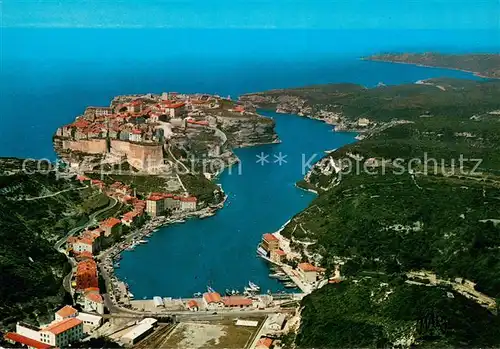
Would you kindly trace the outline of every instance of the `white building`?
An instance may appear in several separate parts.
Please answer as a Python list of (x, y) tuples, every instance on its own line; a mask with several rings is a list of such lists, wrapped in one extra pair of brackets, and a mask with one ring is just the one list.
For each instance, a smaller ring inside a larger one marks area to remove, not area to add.
[(180, 200), (180, 209), (183, 211), (195, 211), (197, 206), (197, 198), (195, 197), (181, 197)]
[(90, 312), (94, 312), (98, 314), (104, 314), (104, 302), (102, 297), (98, 292), (94, 291), (89, 291), (91, 292), (87, 292), (84, 296), (83, 305), (83, 309), (86, 311)]
[(97, 328), (101, 326), (103, 320), (101, 316), (93, 314), (85, 313), (81, 313), (81, 312), (77, 315), (77, 319), (80, 319), (83, 323), (84, 333), (88, 333)]
[(18, 322), (16, 325), (16, 333), (18, 334), (34, 340), (40, 342), (40, 332), (39, 328), (24, 323)]
[(359, 119), (358, 120), (358, 126), (363, 127), (365, 127), (369, 125), (370, 124), (370, 120), (366, 118), (361, 118)]
[(153, 327), (157, 325), (158, 322), (159, 321), (153, 318), (146, 318), (142, 320), (137, 324), (147, 324), (153, 326)]
[(219, 293), (215, 292), (212, 292), (208, 293), (204, 293), (203, 296), (203, 300), (206, 307), (206, 308), (213, 309), (222, 308), (224, 307), (224, 303)]
[(199, 310), (199, 306), (197, 302), (194, 300), (189, 300), (186, 305), (189, 310), (194, 312)]
[(73, 251), (76, 253), (88, 252), (93, 253), (93, 243), (90, 239), (84, 238), (82, 238), (73, 243)]
[(144, 338), (153, 331), (153, 327), (147, 323), (143, 323), (136, 326), (130, 331), (123, 335), (120, 340), (123, 344), (128, 345), (133, 345), (135, 344), (139, 341)]
[(163, 307), (164, 305), (163, 299), (161, 297), (157, 296), (156, 296), (152, 298), (154, 299), (153, 300), (155, 307)]
[(309, 263), (300, 263), (297, 268), (299, 274), (304, 281), (310, 283), (316, 282), (318, 274), (318, 272), (321, 272), (325, 270), (322, 268), (317, 267)]
[(282, 313), (276, 313), (278, 314), (273, 314), (269, 319), (268, 328), (274, 331), (279, 331), (283, 328), (284, 322), (285, 324), (286, 315)]
[(84, 337), (83, 326), (83, 322), (79, 319), (72, 317), (52, 324), (45, 328), (41, 329), (40, 334), (40, 341), (47, 344), (58, 347), (66, 347), (70, 343), (78, 341)]
[(78, 311), (76, 309), (69, 305), (67, 305), (62, 308), (58, 310), (55, 314), (55, 321), (61, 321), (65, 319), (75, 317), (78, 315)]
[(32, 347), (40, 349), (45, 346), (60, 347), (66, 347), (71, 343), (76, 342), (84, 337), (83, 326), (83, 321), (77, 318), (78, 311), (70, 306), (65, 306), (55, 313), (55, 321), (49, 325), (41, 329), (37, 327), (22, 323), (16, 323), (16, 334), (10, 333), (13, 341)]
[(129, 134), (129, 141), (134, 142), (141, 142), (142, 140), (142, 133), (140, 130), (134, 129)]

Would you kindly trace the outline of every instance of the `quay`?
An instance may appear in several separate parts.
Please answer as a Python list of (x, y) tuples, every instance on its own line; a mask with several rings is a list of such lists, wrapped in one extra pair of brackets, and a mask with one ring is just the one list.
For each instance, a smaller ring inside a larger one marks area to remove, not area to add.
[[(260, 313), (265, 309), (274, 311), (282, 305), (294, 301), (299, 301), (307, 294), (303, 293), (281, 293), (279, 294), (265, 294), (255, 295), (250, 298), (253, 302), (252, 306), (237, 306), (233, 308), (224, 308), (207, 306), (203, 298), (183, 298), (161, 297), (162, 303), (160, 304), (156, 301), (157, 297), (152, 299), (134, 300), (130, 300), (130, 310), (142, 312), (149, 314), (154, 313), (161, 314), (175, 312), (181, 312), (190, 311), (189, 307), (189, 303), (193, 301), (198, 305), (197, 313), (210, 312), (214, 312), (231, 313), (235, 311), (244, 312), (258, 311)], [(242, 296), (231, 296), (234, 298), (239, 299), (246, 298)], [(222, 297), (225, 298), (232, 298), (230, 297)]]

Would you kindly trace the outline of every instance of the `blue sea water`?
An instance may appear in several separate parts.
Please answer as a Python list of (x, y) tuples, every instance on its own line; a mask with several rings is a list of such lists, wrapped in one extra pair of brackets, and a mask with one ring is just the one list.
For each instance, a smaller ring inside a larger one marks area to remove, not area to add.
[(215, 29), (211, 30), (191, 29), (130, 29), (0, 28), (0, 120), (0, 156), (39, 157), (55, 158), (50, 138), (57, 127), (70, 122), (89, 105), (107, 105), (112, 97), (118, 94), (171, 91), (217, 93), (234, 97), (245, 92), (331, 82), (350, 82), (373, 86), (380, 82), (391, 84), (414, 82), (419, 79), (441, 76), (470, 77), (467, 73), (372, 62), (360, 61), (359, 57), (385, 51), (403, 51), (486, 52), (499, 50), (498, 31), (464, 30), (446, 31), (424, 30), (285, 30)]
[[(499, 52), (498, 31), (478, 30), (351, 30), (341, 31), (337, 30), (165, 29), (51, 29), (1, 28), (0, 103), (0, 156), (10, 156), (55, 159), (50, 138), (58, 126), (70, 122), (89, 105), (107, 105), (114, 95), (121, 94), (171, 91), (216, 93), (235, 97), (243, 93), (271, 89), (332, 82), (352, 82), (371, 87), (380, 82), (388, 84), (410, 83), (420, 79), (443, 76), (476, 79), (472, 74), (456, 71), (358, 60), (362, 56), (387, 51), (410, 52)], [(278, 289), (280, 285), (267, 277), (268, 271), (263, 262), (255, 257), (255, 249), (262, 233), (276, 230), (287, 220), (309, 204), (314, 195), (294, 188), (294, 183), (302, 177), (300, 154), (320, 153), (353, 141), (353, 134), (335, 133), (327, 125), (314, 121), (286, 115), (273, 115), (277, 122), (277, 132), (284, 143), (237, 150), (242, 162), (243, 175), (239, 176), (223, 173), (219, 181), (230, 196), (229, 205), (212, 218), (164, 228), (152, 237), (151, 243), (125, 254), (119, 274), (128, 281), (137, 297), (160, 295), (187, 296), (203, 289), (209, 283), (219, 289), (241, 287), (251, 279), (265, 288)], [(286, 153), (288, 162), (282, 166), (255, 164), (256, 156), (262, 152), (273, 154)]]
[[(317, 160), (324, 155), (324, 150), (333, 149), (354, 141), (355, 133), (332, 133), (332, 127), (320, 122), (294, 116), (263, 112), (277, 121), (276, 129), (283, 143), (239, 149), (235, 152), (241, 161), (240, 168), (235, 167), (223, 173), (219, 181), (228, 195), (226, 206), (211, 218), (189, 220), (185, 223), (165, 227), (153, 235), (147, 245), (138, 246), (135, 250), (124, 252), (118, 275), (125, 278), (136, 297), (152, 297), (158, 294), (172, 297), (191, 296), (194, 292), (205, 291), (207, 284), (223, 292), (226, 288), (242, 290), (250, 280), (260, 285), (263, 291), (270, 290), (276, 291), (282, 289), (281, 284), (274, 279), (268, 278), (269, 269), (265, 261), (255, 255), (262, 233), (275, 231), (294, 214), (307, 207), (314, 195), (295, 187), (295, 182), (303, 177), (303, 167), (312, 156)], [(267, 157), (268, 162), (257, 162), (262, 154)], [(279, 163), (278, 158), (281, 154), (286, 162)]]

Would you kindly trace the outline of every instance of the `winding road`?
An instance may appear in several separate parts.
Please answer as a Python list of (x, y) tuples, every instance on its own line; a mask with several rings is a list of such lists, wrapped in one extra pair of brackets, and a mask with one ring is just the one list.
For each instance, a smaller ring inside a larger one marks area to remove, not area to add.
[(96, 224), (96, 217), (104, 212), (114, 208), (119, 202), (114, 198), (109, 198), (111, 199), (107, 207), (104, 208), (93, 213), (89, 216), (89, 220), (84, 224), (74, 228), (69, 231), (65, 236), (60, 239), (54, 244), (54, 248), (59, 252), (66, 255), (71, 266), (71, 271), (64, 277), (63, 282), (63, 286), (67, 292), (71, 293), (71, 279), (73, 272), (74, 267), (75, 269), (76, 264), (73, 258), (69, 257), (66, 252), (62, 247), (64, 245), (68, 238), (74, 235), (78, 232), (86, 228), (91, 225)]
[(42, 196), (26, 198), (18, 200), (20, 201), (31, 201), (36, 200), (43, 199), (56, 196), (62, 193), (73, 191), (81, 190), (89, 188), (89, 186), (83, 186), (85, 187), (72, 188), (66, 189), (50, 194)]

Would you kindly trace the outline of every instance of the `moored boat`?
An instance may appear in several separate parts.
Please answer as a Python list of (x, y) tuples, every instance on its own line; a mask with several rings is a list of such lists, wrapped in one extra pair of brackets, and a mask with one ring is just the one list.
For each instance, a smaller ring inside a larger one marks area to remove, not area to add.
[(254, 294), (258, 291), (254, 289), (249, 287), (244, 287), (244, 294)]
[(249, 286), (252, 290), (259, 291), (260, 289), (260, 287), (256, 284), (250, 281), (249, 282), (248, 284)]
[(267, 257), (267, 251), (259, 245), (258, 249), (257, 250), (258, 255), (265, 257)]

